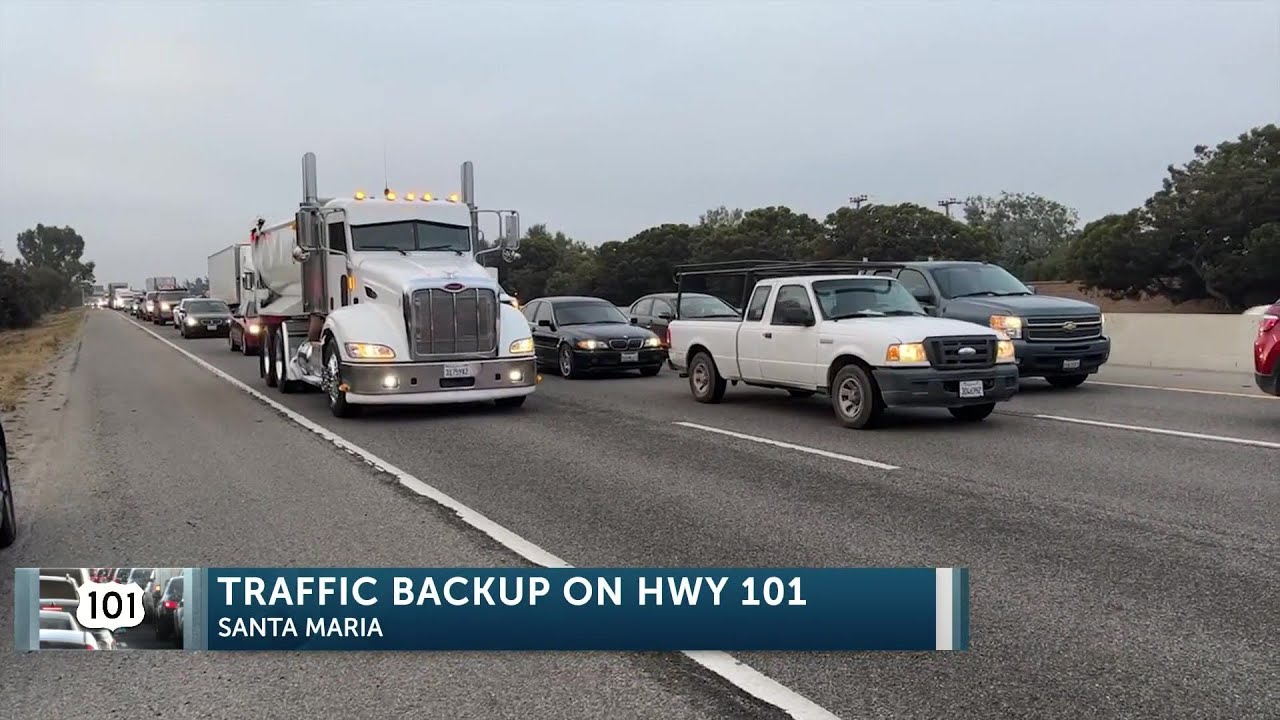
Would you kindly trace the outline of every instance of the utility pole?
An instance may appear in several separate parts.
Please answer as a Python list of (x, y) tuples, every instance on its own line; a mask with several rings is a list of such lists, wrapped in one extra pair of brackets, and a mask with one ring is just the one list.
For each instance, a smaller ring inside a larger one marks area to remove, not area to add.
[(868, 201), (869, 197), (865, 194), (858, 195), (849, 197), (849, 203), (853, 206), (855, 210), (859, 210), (862, 204)]
[(951, 218), (951, 206), (961, 204), (956, 198), (952, 197), (938, 201), (938, 206), (943, 207), (945, 213), (948, 218)]

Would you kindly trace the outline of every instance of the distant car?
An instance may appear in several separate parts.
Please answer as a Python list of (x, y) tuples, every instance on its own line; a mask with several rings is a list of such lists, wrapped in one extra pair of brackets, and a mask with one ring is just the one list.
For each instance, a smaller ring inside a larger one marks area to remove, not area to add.
[[(664, 348), (669, 346), (666, 331), (670, 320), (677, 319), (676, 306), (677, 292), (649, 294), (640, 298), (630, 306), (628, 314), (638, 326), (651, 330), (663, 341)], [(721, 299), (712, 295), (697, 293), (684, 293), (681, 299), (680, 315), (682, 319), (723, 319), (740, 317), (739, 311)]]
[(40, 568), (39, 572), (40, 576), (47, 576), (68, 577), (73, 580), (77, 587), (85, 585), (92, 581), (92, 577), (87, 568)]
[(255, 299), (250, 298), (236, 308), (232, 316), (228, 336), (229, 347), (232, 352), (239, 351), (246, 355), (257, 355), (261, 350), (262, 331), (263, 327), (258, 318)]
[(175, 329), (181, 330), (182, 326), (182, 321), (184, 314), (186, 304), (192, 301), (195, 298), (187, 297), (180, 300), (177, 304), (172, 307), (171, 316)]
[(187, 290), (158, 291), (154, 301), (155, 305), (150, 318), (153, 324), (165, 325), (172, 321), (173, 308), (184, 299), (190, 296)]
[(656, 376), (668, 356), (661, 341), (653, 332), (635, 325), (611, 303), (603, 299), (591, 297), (564, 296), (534, 299), (528, 302), (522, 311), (529, 322), (533, 338), (536, 361), (540, 365), (556, 366), (563, 377), (576, 378), (585, 373), (597, 371), (637, 370), (644, 376)]
[(232, 314), (228, 305), (223, 300), (197, 298), (184, 300), (180, 330), (184, 338), (207, 336), (225, 337), (229, 334), (232, 321)]
[(174, 609), (174, 631), (176, 644), (181, 649), (184, 645), (184, 625), (185, 603), (182, 593), (182, 588), (180, 584), (177, 590), (177, 605)]
[(151, 577), (153, 570), (152, 568), (132, 568), (126, 582), (135, 584), (145, 590)]
[(95, 636), (84, 630), (66, 630), (40, 629), (39, 634), (39, 649), (90, 650), (97, 650), (101, 649)]
[(116, 582), (122, 584), (127, 583), (133, 568), (117, 568), (112, 579)]
[(51, 606), (43, 609), (62, 610), (65, 601), (79, 602), (79, 596), (77, 586), (73, 580), (65, 576), (40, 574), (39, 579), (39, 598), (43, 606), (47, 604)]
[(170, 579), (183, 573), (180, 568), (157, 568), (152, 571), (143, 597), (144, 615), (145, 619), (153, 619), (161, 599), (162, 594)]
[(65, 611), (45, 610), (41, 610), (39, 614), (39, 628), (42, 630), (83, 630), (72, 614)]
[(7, 547), (13, 544), (16, 539), (17, 531), (15, 505), (7, 461), (8, 456), (5, 436), (2, 424), (0, 424), (0, 548)]
[(1280, 298), (1261, 316), (1257, 337), (1254, 344), (1255, 379), (1259, 388), (1268, 394), (1280, 396)]
[(177, 641), (181, 645), (181, 638), (177, 618), (177, 611), (182, 600), (184, 579), (180, 574), (169, 579), (158, 605), (154, 624), (156, 638), (162, 640), (176, 635)]

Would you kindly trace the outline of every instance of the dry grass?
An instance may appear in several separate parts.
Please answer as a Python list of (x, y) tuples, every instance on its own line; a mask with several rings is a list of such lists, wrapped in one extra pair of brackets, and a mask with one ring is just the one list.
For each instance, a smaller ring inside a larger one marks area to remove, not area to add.
[(22, 330), (0, 331), (0, 410), (11, 411), (26, 390), (27, 380), (42, 369), (57, 353), (66, 342), (76, 336), (85, 318), (86, 308), (77, 308), (46, 316), (37, 326)]

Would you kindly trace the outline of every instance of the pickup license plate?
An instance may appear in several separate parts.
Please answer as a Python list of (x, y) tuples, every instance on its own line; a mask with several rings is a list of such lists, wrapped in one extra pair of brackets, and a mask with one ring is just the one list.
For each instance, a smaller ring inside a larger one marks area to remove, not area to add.
[(633, 363), (638, 362), (639, 358), (639, 352), (623, 352), (621, 355), (621, 363)]
[(445, 365), (443, 369), (443, 377), (447, 379), (456, 378), (468, 378), (473, 377), (474, 373), (473, 366), (466, 364), (455, 364), (453, 365)]
[(984, 395), (983, 381), (979, 380), (973, 381), (960, 381), (959, 386), (959, 398), (978, 398)]
[(1080, 359), (1067, 359), (1063, 361), (1063, 370), (1074, 370), (1080, 368)]

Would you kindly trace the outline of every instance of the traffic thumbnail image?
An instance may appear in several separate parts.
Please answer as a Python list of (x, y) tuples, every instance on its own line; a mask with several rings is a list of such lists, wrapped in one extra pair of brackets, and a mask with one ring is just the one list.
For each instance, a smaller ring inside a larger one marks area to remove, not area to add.
[(185, 607), (183, 596), (184, 568), (124, 568), (40, 568), (38, 600), (39, 650), (101, 650), (182, 649)]

